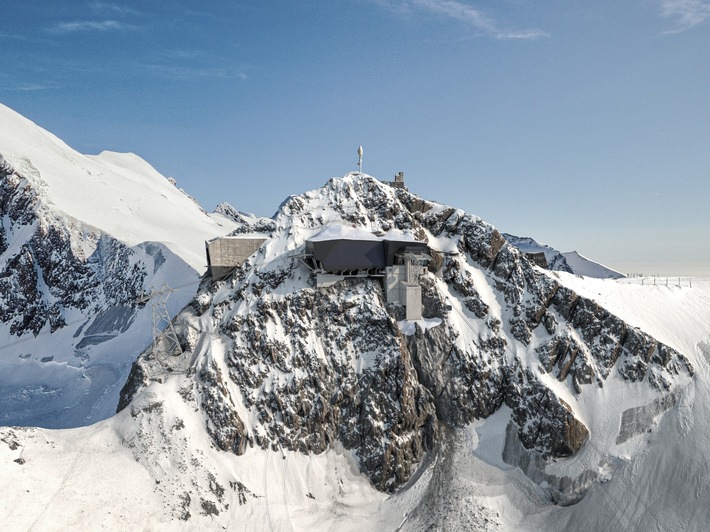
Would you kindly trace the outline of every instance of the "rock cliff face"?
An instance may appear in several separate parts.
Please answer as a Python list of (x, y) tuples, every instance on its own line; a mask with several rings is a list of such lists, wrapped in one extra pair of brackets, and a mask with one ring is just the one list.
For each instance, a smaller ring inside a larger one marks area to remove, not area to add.
[[(44, 207), (36, 189), (22, 172), (15, 169), (0, 155), (0, 249), (2, 256), (0, 275), (1, 292), (8, 295), (0, 300), (0, 321), (10, 324), (10, 333), (19, 336), (29, 332), (36, 336), (47, 324), (53, 331), (65, 325), (65, 315), (72, 310), (91, 311), (118, 305), (133, 305), (147, 275), (147, 263), (136, 260), (137, 252), (109, 236)], [(29, 161), (26, 167), (32, 169)]]
[[(393, 491), (408, 481), (426, 455), (440, 440), (442, 432), (490, 416), (504, 405), (511, 410), (512, 431), (525, 451), (542, 464), (578, 453), (590, 436), (588, 426), (575, 414), (575, 403), (592, 389), (638, 382), (659, 396), (687, 381), (694, 373), (686, 358), (561, 285), (553, 275), (534, 268), (491, 225), (463, 211), (427, 201), (358, 173), (329, 181), (323, 188), (287, 199), (269, 225), (261, 221), (257, 231), (269, 230), (270, 238), (261, 249), (223, 282), (204, 281), (196, 299), (174, 320), (183, 349), (182, 370), (194, 374), (189, 386), (205, 417), (206, 429), (218, 447), (241, 455), (248, 445), (319, 453), (339, 442), (357, 456), (359, 467), (379, 490)], [(429, 243), (435, 264), (421, 279), (425, 320), (417, 324), (413, 335), (401, 320), (402, 308), (385, 302), (379, 278), (347, 279), (327, 288), (315, 288), (311, 273), (299, 259), (305, 241), (332, 223), (343, 223), (370, 231), (401, 231)], [(161, 380), (161, 354), (149, 349), (137, 361), (122, 394), (122, 407), (151, 379)], [(572, 498), (585, 488), (584, 482), (568, 483)]]

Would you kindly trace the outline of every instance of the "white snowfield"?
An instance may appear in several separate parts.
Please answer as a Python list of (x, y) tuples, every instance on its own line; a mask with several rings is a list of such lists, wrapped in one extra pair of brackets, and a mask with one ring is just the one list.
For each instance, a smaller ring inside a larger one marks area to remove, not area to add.
[(58, 138), (4, 105), (0, 104), (0, 154), (44, 191), (41, 198), (46, 204), (77, 220), (111, 235), (130, 247), (148, 241), (161, 242), (201, 274), (206, 268), (204, 241), (231, 232), (237, 224), (220, 214), (208, 214), (193, 200), (137, 155), (106, 152), (96, 155), (81, 155)]
[(575, 251), (561, 253), (568, 264), (576, 274), (588, 277), (592, 277), (601, 279), (623, 277), (623, 274), (589, 259)]
[[(496, 414), (457, 432), (447, 452), (425, 465), (407, 486), (391, 497), (377, 491), (358, 473), (351, 452), (340, 449), (317, 455), (250, 449), (242, 457), (216, 450), (204, 430), (201, 414), (178, 397), (183, 377), (173, 377), (163, 384), (154, 383), (121, 414), (88, 427), (59, 431), (31, 428), (0, 428), (0, 519), (4, 530), (245, 530), (371, 531), (415, 529), (417, 510), (426, 498), (435, 498), (441, 530), (463, 530), (462, 515), (479, 530), (553, 531), (704, 530), (710, 519), (710, 456), (706, 451), (710, 435), (710, 279), (692, 279), (692, 287), (656, 286), (555, 274), (566, 284), (687, 355), (697, 371), (673, 407), (653, 419), (651, 432), (640, 434), (617, 446), (621, 412), (637, 405), (646, 387), (628, 391), (629, 384), (608, 382), (597, 401), (574, 405), (592, 431), (594, 446), (587, 445), (577, 457), (552, 465), (549, 472), (563, 473), (588, 468), (601, 473), (605, 482), (595, 481), (579, 503), (566, 507), (554, 505), (542, 495), (541, 487), (500, 459), (510, 412), (503, 406)], [(185, 517), (177, 500), (185, 493), (199, 494), (203, 510)], [(450, 477), (435, 477), (436, 462), (450, 460)], [(219, 493), (224, 506), (216, 514), (209, 502)]]

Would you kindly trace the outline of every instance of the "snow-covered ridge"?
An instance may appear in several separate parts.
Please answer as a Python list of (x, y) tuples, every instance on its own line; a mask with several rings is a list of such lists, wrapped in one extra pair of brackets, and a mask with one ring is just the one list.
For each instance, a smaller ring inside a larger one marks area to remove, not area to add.
[(601, 279), (619, 279), (625, 277), (623, 274), (588, 258), (575, 251), (561, 253), (574, 274)]
[(605, 279), (609, 278), (613, 279), (625, 277), (623, 274), (581, 255), (577, 251), (565, 252), (561, 252), (554, 248), (548, 245), (539, 243), (535, 239), (528, 237), (521, 237), (505, 233), (503, 235), (507, 241), (524, 253), (543, 253), (548, 264), (549, 269), (555, 271), (561, 271), (589, 277)]
[(55, 136), (0, 103), (0, 154), (19, 172), (28, 179), (39, 193), (42, 203), (53, 211), (62, 213), (111, 235), (130, 247), (148, 241), (160, 241), (200, 273), (205, 269), (204, 240), (231, 232), (237, 224), (221, 214), (208, 215), (188, 196), (137, 155), (105, 152), (95, 156), (80, 154)]

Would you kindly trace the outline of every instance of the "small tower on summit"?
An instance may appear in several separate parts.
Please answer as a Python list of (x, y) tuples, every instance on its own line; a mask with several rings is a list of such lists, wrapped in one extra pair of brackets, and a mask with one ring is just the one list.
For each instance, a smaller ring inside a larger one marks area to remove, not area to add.
[(405, 185), (404, 178), (404, 172), (399, 171), (396, 175), (395, 173), (394, 181), (385, 181), (384, 183), (394, 188), (408, 190)]
[(363, 152), (363, 148), (361, 144), (358, 149), (358, 172), (362, 174), (362, 166)]

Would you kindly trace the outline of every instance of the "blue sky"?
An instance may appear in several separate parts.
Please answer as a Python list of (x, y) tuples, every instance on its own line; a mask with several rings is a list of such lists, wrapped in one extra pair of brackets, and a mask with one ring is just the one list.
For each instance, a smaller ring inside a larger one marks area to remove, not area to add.
[(48, 129), (84, 154), (108, 150), (136, 152), (211, 210), (221, 201), (261, 215), (271, 215), (286, 196), (321, 186), (328, 178), (356, 169), (358, 144), (364, 145), (364, 172), (386, 180), (402, 170), (412, 192), (475, 213), (504, 231), (535, 238), (565, 251), (574, 250), (624, 272), (669, 275), (710, 275), (710, 1), (706, 0), (495, 0), (261, 0), (200, 2), (175, 1), (4, 1), (0, 33), (0, 101)]

